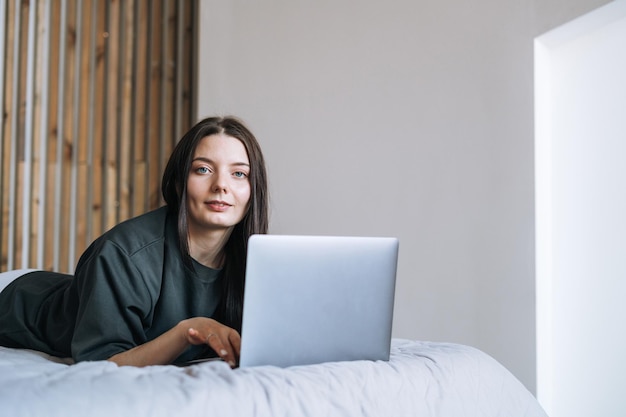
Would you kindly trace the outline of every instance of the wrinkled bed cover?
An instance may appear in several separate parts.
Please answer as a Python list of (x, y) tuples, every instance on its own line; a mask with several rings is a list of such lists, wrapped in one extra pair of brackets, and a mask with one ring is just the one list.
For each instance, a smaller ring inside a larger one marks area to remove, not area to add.
[(224, 362), (206, 362), (186, 367), (156, 366), (143, 368), (119, 367), (107, 361), (87, 362), (69, 365), (39, 352), (0, 347), (0, 416), (14, 417), (27, 416), (175, 416), (273, 416), (458, 416), (518, 416), (537, 417), (546, 415), (533, 396), (513, 375), (491, 357), (477, 349), (457, 344), (422, 342), (393, 339), (390, 362), (353, 361), (285, 368), (261, 367), (231, 370)]

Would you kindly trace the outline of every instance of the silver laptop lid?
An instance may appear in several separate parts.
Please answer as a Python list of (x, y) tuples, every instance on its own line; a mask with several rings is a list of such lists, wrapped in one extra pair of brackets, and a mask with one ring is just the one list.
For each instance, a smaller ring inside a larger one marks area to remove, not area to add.
[(254, 235), (249, 239), (244, 302), (240, 366), (275, 365), (280, 367), (344, 360), (389, 360), (398, 249), (398, 240), (394, 238), (263, 235)]

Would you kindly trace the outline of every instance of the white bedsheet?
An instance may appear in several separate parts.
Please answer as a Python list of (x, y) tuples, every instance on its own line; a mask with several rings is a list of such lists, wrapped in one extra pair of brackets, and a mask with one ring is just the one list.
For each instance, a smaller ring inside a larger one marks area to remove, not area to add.
[(231, 370), (224, 362), (206, 362), (186, 367), (156, 366), (143, 368), (121, 367), (106, 361), (90, 362), (68, 365), (39, 352), (0, 347), (0, 417), (40, 416), (185, 416), (218, 416), (222, 417), (267, 416), (440, 416), (463, 417), (469, 416), (546, 417), (535, 399), (513, 375), (492, 358), (479, 350), (464, 345), (422, 342), (394, 339), (390, 362), (354, 361), (286, 368), (262, 367)]

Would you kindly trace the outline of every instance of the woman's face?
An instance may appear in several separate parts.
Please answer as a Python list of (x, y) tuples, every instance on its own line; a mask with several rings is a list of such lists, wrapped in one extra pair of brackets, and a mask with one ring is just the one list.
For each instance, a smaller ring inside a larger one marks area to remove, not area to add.
[(250, 169), (250, 162), (245, 148), (242, 142), (235, 138), (222, 134), (215, 134), (203, 138), (196, 147), (187, 181), (188, 224), (190, 229), (197, 232), (222, 230), (226, 231), (241, 221), (247, 212), (251, 193), (251, 187), (249, 179)]

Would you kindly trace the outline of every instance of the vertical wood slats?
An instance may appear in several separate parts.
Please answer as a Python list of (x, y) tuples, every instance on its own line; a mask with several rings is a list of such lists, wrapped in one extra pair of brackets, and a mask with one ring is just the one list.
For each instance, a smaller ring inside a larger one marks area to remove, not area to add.
[(0, 220), (0, 271), (29, 267), (72, 273), (78, 257), (93, 239), (119, 222), (161, 205), (160, 177), (168, 156), (179, 137), (194, 123), (194, 58), (197, 0), (43, 0), (27, 2), (0, 1)]
[[(39, 154), (35, 157), (40, 161), (47, 153), (47, 133), (49, 125), (49, 105), (50, 89), (49, 78), (44, 76), (50, 72), (50, 53), (51, 39), (49, 35), (49, 30), (51, 22), (51, 1), (39, 2), (40, 10), (40, 16), (38, 28), (38, 40), (41, 46), (37, 49), (41, 50), (39, 71), (37, 78), (43, 80), (39, 86), (39, 92), (41, 99), (40, 112), (37, 118), (39, 122), (38, 137), (39, 135)], [(35, 199), (37, 205), (36, 210), (37, 215), (36, 226), (36, 231), (38, 238), (35, 240), (36, 244), (36, 265), (43, 265), (45, 260), (43, 256), (46, 242), (45, 211), (43, 208), (47, 206), (47, 193), (41, 191), (46, 183), (46, 176), (45, 164), (40, 163), (36, 169), (39, 173), (35, 195), (39, 197)]]

